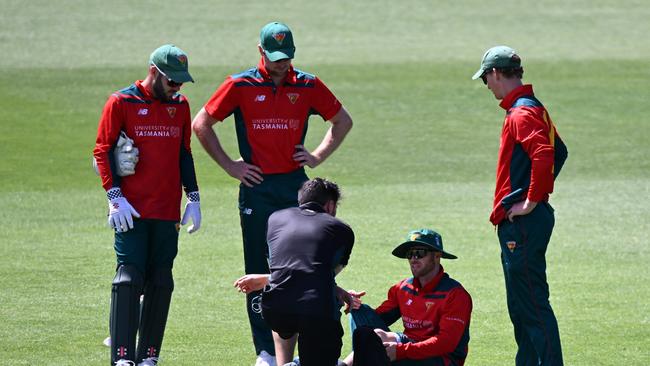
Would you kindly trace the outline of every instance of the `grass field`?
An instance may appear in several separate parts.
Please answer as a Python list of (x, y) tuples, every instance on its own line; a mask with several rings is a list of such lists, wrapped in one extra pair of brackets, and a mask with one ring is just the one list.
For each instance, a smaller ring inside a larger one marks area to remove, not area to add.
[[(392, 283), (409, 275), (407, 265), (389, 254), (412, 228), (431, 227), (442, 233), (446, 248), (461, 258), (442, 265), (471, 292), (474, 302), (468, 366), (514, 364), (515, 345), (507, 310), (496, 234), (487, 219), (490, 209), (502, 111), (483, 83), (469, 80), (487, 47), (504, 43), (516, 48), (524, 60), (525, 82), (532, 82), (569, 148), (569, 157), (551, 200), (556, 210), (556, 226), (547, 256), (552, 305), (558, 317), (566, 365), (650, 365), (650, 245), (650, 130), (647, 119), (650, 96), (650, 9), (645, 1), (539, 1), (530, 6), (518, 1), (309, 1), (265, 2), (189, 1), (182, 7), (177, 3), (110, 1), (0, 1), (0, 43), (4, 52), (0, 60), (0, 244), (0, 365), (107, 365), (108, 349), (100, 344), (107, 334), (110, 285), (114, 269), (112, 234), (105, 224), (105, 195), (89, 164), (101, 109), (109, 93), (145, 76), (148, 54), (160, 44), (174, 42), (189, 53), (191, 71), (197, 83), (182, 87), (196, 113), (225, 76), (257, 63), (256, 43), (260, 26), (275, 19), (287, 22), (294, 31), (297, 47), (295, 66), (320, 76), (348, 108), (356, 124), (343, 145), (326, 163), (307, 174), (335, 179), (345, 191), (338, 215), (352, 225), (358, 238), (349, 267), (338, 277), (340, 286), (367, 290), (366, 302), (376, 306)], [(202, 197), (203, 229), (189, 237), (183, 230), (175, 271), (176, 285), (160, 365), (253, 365), (254, 358), (242, 295), (230, 286), (243, 271), (236, 182), (221, 171), (194, 140), (193, 147)], [(231, 119), (216, 128), (227, 150), (234, 156), (237, 148)], [(316, 147), (328, 125), (312, 117), (307, 146)], [(351, 347), (346, 333), (344, 353)]]

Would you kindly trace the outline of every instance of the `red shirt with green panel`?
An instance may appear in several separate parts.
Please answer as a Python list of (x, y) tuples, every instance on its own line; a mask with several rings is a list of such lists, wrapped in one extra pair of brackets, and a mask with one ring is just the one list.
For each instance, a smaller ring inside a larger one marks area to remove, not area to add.
[(327, 121), (334, 117), (341, 108), (341, 104), (323, 82), (315, 76), (290, 67), (283, 84), (279, 86), (275, 85), (261, 60), (257, 67), (228, 77), (210, 98), (204, 107), (207, 113), (218, 121), (222, 121), (234, 113), (240, 153), (245, 162), (259, 166), (264, 174), (288, 173), (300, 168), (299, 163), (293, 160), (292, 156), (295, 152), (295, 145), (303, 144), (307, 129), (307, 122), (310, 115), (317, 114)]
[[(568, 155), (567, 150), (545, 108), (534, 96), (532, 85), (527, 84), (514, 89), (501, 101), (500, 106), (507, 111), (501, 134), (499, 154), (497, 165), (495, 196), (490, 220), (495, 226), (505, 219), (507, 201), (511, 204), (517, 201), (528, 199), (535, 202), (548, 201), (549, 194), (553, 192), (554, 181), (562, 167)], [(519, 197), (511, 197), (513, 193)], [(519, 189), (521, 194), (516, 194)]]
[(401, 317), (404, 327), (404, 335), (414, 342), (398, 343), (396, 350), (396, 359), (423, 359), (435, 357), (440, 357), (447, 360), (452, 360), (459, 365), (463, 365), (468, 351), (470, 318), (472, 309), (472, 301), (468, 292), (463, 288), (461, 284), (449, 277), (441, 266), (438, 274), (423, 287), (417, 278), (408, 278), (396, 284), (389, 289), (387, 300), (374, 310), (384, 321), (388, 326)]
[[(120, 187), (123, 195), (140, 214), (142, 219), (180, 220), (180, 205), (183, 185), (187, 193), (198, 190), (190, 147), (191, 129), (191, 118), (189, 105), (187, 99), (178, 93), (168, 101), (162, 102), (156, 99), (144, 88), (140, 79), (130, 86), (112, 94), (106, 102), (99, 124), (94, 154), (104, 189), (108, 190), (114, 187)], [(139, 160), (136, 166), (134, 175), (121, 177), (115, 174), (113, 152), (121, 130), (134, 141), (134, 146), (139, 149)]]

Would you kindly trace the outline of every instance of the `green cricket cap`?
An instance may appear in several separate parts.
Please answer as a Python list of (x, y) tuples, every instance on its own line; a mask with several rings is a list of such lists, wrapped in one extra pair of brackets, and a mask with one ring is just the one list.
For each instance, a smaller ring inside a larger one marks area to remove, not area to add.
[(150, 57), (149, 63), (154, 65), (171, 80), (179, 83), (190, 82), (194, 82), (188, 70), (188, 59), (187, 54), (173, 44), (166, 44), (154, 50)]
[(494, 46), (488, 50), (487, 50), (483, 57), (479, 70), (473, 75), (472, 80), (475, 80), (479, 78), (487, 71), (493, 68), (502, 69), (514, 69), (521, 68), (521, 58), (516, 54), (515, 50), (507, 46)]
[(273, 62), (283, 59), (294, 59), (295, 47), (292, 32), (288, 26), (279, 22), (272, 22), (262, 27), (260, 34), (260, 44), (268, 59)]
[(442, 258), (451, 259), (456, 259), (456, 256), (445, 251), (444, 252), (441, 234), (429, 229), (420, 229), (418, 230), (414, 230), (408, 233), (406, 242), (402, 243), (392, 251), (393, 255), (400, 258), (406, 258), (407, 251), (414, 247), (422, 247), (442, 253)]

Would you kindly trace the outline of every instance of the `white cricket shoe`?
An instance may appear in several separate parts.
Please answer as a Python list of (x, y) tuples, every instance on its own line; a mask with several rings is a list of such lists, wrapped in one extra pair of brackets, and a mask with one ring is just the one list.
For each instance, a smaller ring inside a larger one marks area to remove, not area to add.
[(275, 357), (271, 355), (263, 349), (258, 356), (256, 360), (255, 366), (276, 366), (276, 361)]
[(156, 357), (150, 357), (146, 359), (145, 359), (136, 366), (156, 366), (158, 362), (158, 358)]
[(133, 361), (122, 359), (119, 360), (115, 362), (115, 366), (135, 366), (135, 364)]

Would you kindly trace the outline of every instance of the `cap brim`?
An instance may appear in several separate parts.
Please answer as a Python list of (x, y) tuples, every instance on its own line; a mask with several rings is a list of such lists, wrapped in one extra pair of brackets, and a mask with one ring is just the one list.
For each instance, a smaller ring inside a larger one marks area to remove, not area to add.
[(168, 71), (166, 74), (172, 81), (180, 83), (193, 82), (195, 82), (189, 73), (190, 72), (184, 71)]
[(284, 59), (293, 59), (295, 51), (294, 49), (282, 49), (284, 50), (279, 50), (271, 52), (264, 50), (266, 51), (264, 51), (267, 57), (270, 61), (275, 62)]
[[(434, 248), (428, 244), (416, 241), (408, 241), (401, 244), (392, 251), (393, 255), (399, 258), (406, 258), (406, 255), (409, 249), (420, 246), (421, 247), (428, 247), (435, 251), (439, 251)], [(442, 258), (449, 259), (458, 259), (455, 255), (442, 251)]]
[(480, 78), (485, 71), (484, 72), (483, 68), (481, 68), (473, 75), (472, 80), (476, 80), (476, 79)]

